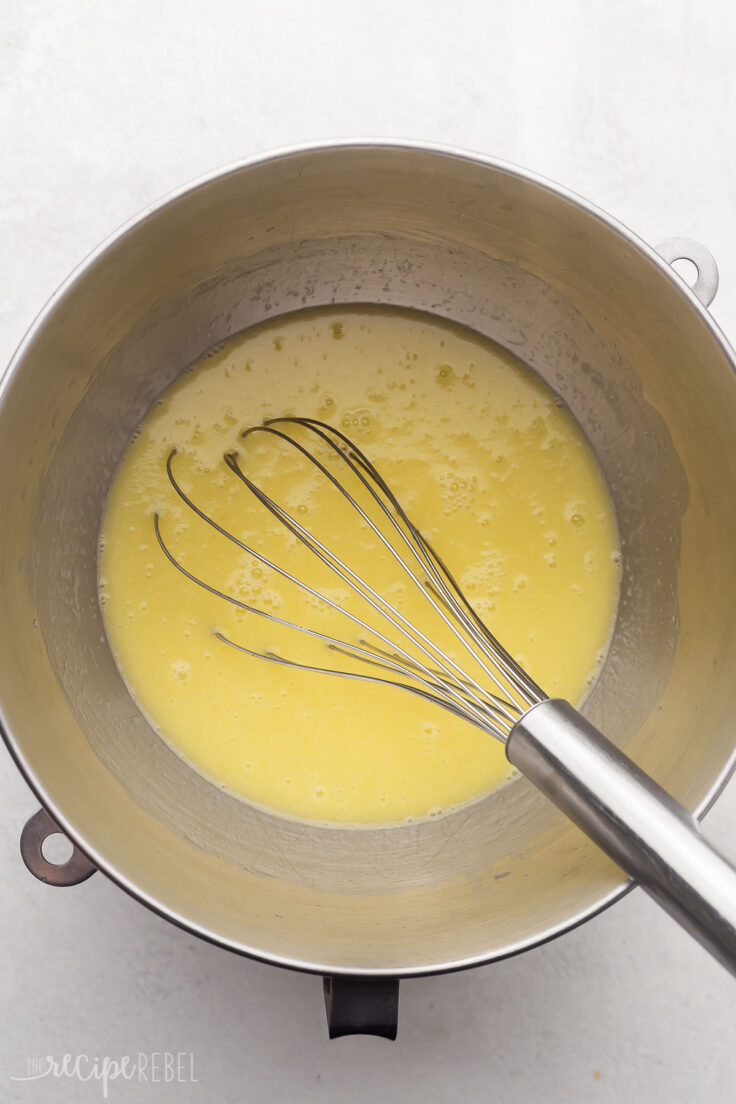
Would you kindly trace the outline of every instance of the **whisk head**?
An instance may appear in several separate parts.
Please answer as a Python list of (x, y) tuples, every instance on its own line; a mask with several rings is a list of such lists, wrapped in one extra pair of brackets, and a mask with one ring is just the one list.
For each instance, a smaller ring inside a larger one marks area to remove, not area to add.
[[(437, 551), (415, 526), (379, 472), (360, 448), (339, 430), (314, 418), (280, 417), (241, 432), (242, 448), (225, 453), (222, 460), (233, 480), (258, 501), (289, 538), (291, 548), (302, 547), (319, 567), (320, 579), (332, 578), (350, 593), (351, 604), (336, 598), (329, 587), (290, 571), (288, 553), (279, 559), (229, 530), (187, 493), (179, 476), (176, 448), (165, 461), (169, 482), (181, 501), (214, 531), (298, 589), (311, 607), (316, 603), (342, 616), (345, 634), (334, 635), (251, 604), (189, 570), (164, 536), (160, 514), (154, 514), (154, 527), (159, 546), (172, 565), (188, 580), (238, 609), (320, 644), (334, 659), (334, 664), (303, 662), (269, 648), (255, 649), (217, 629), (214, 636), (223, 644), (249, 656), (287, 667), (398, 687), (453, 713), (505, 742), (516, 721), (547, 696), (497, 640), (473, 608)], [(386, 587), (376, 584), (349, 564), (355, 538), (341, 530), (339, 542), (326, 543), (317, 533), (318, 526), (307, 527), (255, 481), (257, 462), (249, 452), (249, 445), (256, 441), (292, 451), (310, 473), (333, 489), (335, 516), (351, 518), (391, 565), (397, 577), (422, 597), (422, 619), (407, 617)]]

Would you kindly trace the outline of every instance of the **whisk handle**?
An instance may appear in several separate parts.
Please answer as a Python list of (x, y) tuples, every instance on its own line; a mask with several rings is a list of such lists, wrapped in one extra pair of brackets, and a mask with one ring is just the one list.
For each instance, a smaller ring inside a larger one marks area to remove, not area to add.
[(703, 837), (696, 819), (564, 700), (551, 699), (534, 706), (513, 728), (507, 744), (507, 758), (713, 955), (732, 973), (736, 975), (736, 869)]

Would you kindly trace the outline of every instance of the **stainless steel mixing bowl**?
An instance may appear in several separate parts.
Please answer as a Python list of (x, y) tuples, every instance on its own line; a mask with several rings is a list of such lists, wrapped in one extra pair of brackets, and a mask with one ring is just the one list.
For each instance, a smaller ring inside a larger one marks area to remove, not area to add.
[[(689, 809), (704, 811), (733, 768), (736, 723), (736, 575), (733, 558), (736, 541), (735, 358), (705, 308), (664, 259), (615, 221), (568, 192), (508, 165), (451, 151), (406, 145), (353, 144), (287, 151), (228, 169), (157, 205), (120, 231), (81, 266), (41, 313), (3, 381), (0, 409), (0, 496), (5, 514), (0, 546), (0, 706), (7, 745), (47, 810), (92, 862), (142, 902), (206, 939), (267, 961), (332, 975), (408, 976), (484, 963), (523, 950), (587, 918), (626, 890), (623, 874), (522, 779), (472, 806), (429, 823), (366, 832), (307, 826), (270, 816), (232, 798), (187, 768), (152, 731), (127, 693), (105, 641), (96, 592), (96, 547), (101, 508), (113, 471), (135, 426), (162, 389), (214, 344), (248, 325), (303, 306), (356, 301), (408, 305), (469, 325), (522, 357), (564, 398), (596, 449), (616, 506), (624, 561), (620, 610), (607, 662), (584, 712)], [(715, 289), (708, 254), (696, 254), (703, 300)], [(25, 841), (31, 854), (51, 822), (44, 820)], [(63, 866), (55, 880), (75, 880)]]

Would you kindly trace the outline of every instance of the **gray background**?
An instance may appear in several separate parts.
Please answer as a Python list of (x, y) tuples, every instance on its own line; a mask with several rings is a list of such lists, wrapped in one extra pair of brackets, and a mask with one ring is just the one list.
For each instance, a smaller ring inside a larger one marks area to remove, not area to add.
[[(682, 234), (700, 239), (716, 253), (723, 282), (712, 311), (726, 332), (736, 338), (736, 10), (731, 0), (524, 1), (292, 0), (136, 0), (3, 0), (0, 4), (0, 245), (4, 274), (0, 310), (0, 363), (5, 363), (39, 307), (76, 262), (133, 212), (200, 173), (251, 153), (296, 141), (354, 135), (408, 137), (454, 144), (518, 162), (564, 183), (616, 215), (651, 242)], [(28, 1057), (66, 1053), (115, 1056), (134, 1051), (194, 1051), (197, 1084), (111, 1084), (110, 1100), (165, 1103), (444, 1101), (659, 1102), (734, 1100), (736, 987), (729, 977), (637, 891), (607, 913), (550, 945), (494, 967), (403, 984), (399, 1042), (361, 1038), (327, 1042), (319, 981), (247, 961), (205, 945), (145, 911), (99, 875), (76, 889), (52, 890), (32, 880), (18, 859), (18, 830), (37, 804), (7, 756), (1, 754), (0, 870), (5, 894), (0, 934), (0, 1101), (101, 1101), (101, 1086), (72, 1080), (20, 1083)], [(736, 789), (733, 782), (708, 819), (708, 832), (736, 857)]]

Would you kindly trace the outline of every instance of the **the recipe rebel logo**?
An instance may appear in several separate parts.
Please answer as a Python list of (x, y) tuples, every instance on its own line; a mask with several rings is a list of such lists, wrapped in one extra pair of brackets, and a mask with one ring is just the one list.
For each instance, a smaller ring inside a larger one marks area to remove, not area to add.
[(104, 1100), (109, 1099), (111, 1082), (122, 1080), (130, 1082), (160, 1084), (193, 1083), (198, 1081), (195, 1071), (195, 1060), (193, 1052), (152, 1051), (147, 1053), (143, 1052), (115, 1057), (65, 1054), (59, 1057), (50, 1056), (26, 1058), (26, 1073), (18, 1075), (10, 1075), (10, 1080), (17, 1082), (36, 1082), (42, 1080), (75, 1080), (81, 1082), (98, 1082)]

